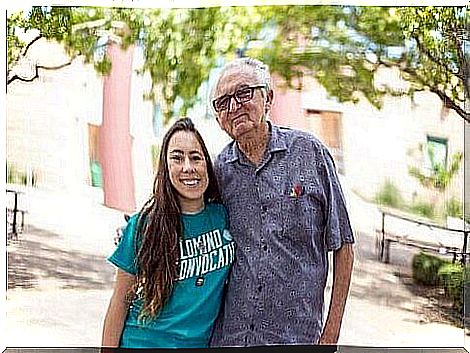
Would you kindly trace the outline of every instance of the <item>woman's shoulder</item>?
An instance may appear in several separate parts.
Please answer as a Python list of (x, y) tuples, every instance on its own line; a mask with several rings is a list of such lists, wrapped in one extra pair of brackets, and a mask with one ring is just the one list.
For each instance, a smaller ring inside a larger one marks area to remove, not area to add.
[[(142, 212), (136, 212), (132, 214), (131, 214), (127, 222), (127, 228), (132, 235), (135, 235), (137, 229), (140, 224), (139, 224)], [(144, 223), (145, 221), (145, 216), (143, 219)]]
[(136, 212), (132, 214), (131, 214), (128, 220), (128, 224), (132, 226), (132, 227), (136, 227), (137, 223), (138, 224), (141, 214), (141, 212)]

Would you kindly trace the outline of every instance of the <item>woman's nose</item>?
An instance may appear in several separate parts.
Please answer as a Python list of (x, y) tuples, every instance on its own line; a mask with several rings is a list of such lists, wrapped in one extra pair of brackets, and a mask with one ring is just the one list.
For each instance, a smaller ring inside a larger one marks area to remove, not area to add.
[(191, 158), (185, 158), (183, 164), (183, 171), (186, 172), (190, 172), (194, 169), (193, 164), (190, 159)]

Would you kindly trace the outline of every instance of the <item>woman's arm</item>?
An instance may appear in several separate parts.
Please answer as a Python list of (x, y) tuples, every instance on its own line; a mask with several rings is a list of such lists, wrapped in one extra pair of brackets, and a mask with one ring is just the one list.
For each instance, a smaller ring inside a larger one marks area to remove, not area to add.
[(118, 347), (124, 324), (129, 306), (128, 295), (131, 288), (135, 280), (135, 276), (118, 269), (116, 275), (114, 289), (105, 318), (104, 322), (102, 338), (102, 347)]

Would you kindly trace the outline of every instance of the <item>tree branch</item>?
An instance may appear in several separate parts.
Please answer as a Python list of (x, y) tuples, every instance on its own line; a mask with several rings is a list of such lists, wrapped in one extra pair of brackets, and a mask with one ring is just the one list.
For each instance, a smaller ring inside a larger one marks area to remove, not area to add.
[[(448, 66), (448, 64), (437, 57), (434, 56), (428, 48), (426, 48), (418, 37), (419, 36), (412, 35), (412, 38), (416, 41), (419, 51), (423, 53), (430, 60), (436, 64), (443, 67), (447, 71), (449, 71), (453, 73), (451, 69)], [(460, 74), (460, 70), (459, 68), (459, 72)]]
[(40, 65), (36, 65), (35, 68), (35, 75), (29, 78), (25, 78), (21, 77), (16, 74), (7, 80), (7, 85), (8, 85), (17, 80), (24, 82), (31, 82), (38, 78), (39, 78), (39, 69), (50, 70), (58, 70), (63, 68), (72, 64), (73, 58), (70, 61), (60, 65), (51, 67)]
[(40, 39), (43, 38), (42, 34), (40, 34), (37, 36), (31, 41), (27, 44), (23, 50), (20, 58), (26, 56), (28, 51), (32, 45)]
[(470, 113), (468, 113), (457, 104), (451, 99), (443, 92), (431, 86), (430, 91), (438, 95), (443, 102), (444, 105), (448, 108), (453, 110), (458, 114), (468, 123), (470, 123)]
[(465, 32), (460, 31), (456, 28), (454, 28), (455, 34), (452, 38), (456, 47), (459, 63), (460, 64), (459, 73), (460, 75), (458, 77), (463, 81), (464, 89), (466, 97), (470, 97), (470, 88), (469, 79), (468, 75), (470, 74), (470, 64), (468, 60), (463, 51), (463, 47), (462, 40), (459, 38), (460, 32), (462, 32), (462, 38)]
[[(450, 98), (443, 92), (435, 87), (430, 87), (430, 91), (438, 96), (446, 107), (453, 110), (465, 120), (466, 122), (470, 123), (470, 114), (468, 113)], [(406, 68), (400, 67), (400, 64), (388, 61), (378, 58), (378, 62), (383, 65), (387, 67), (399, 67), (401, 71), (409, 74), (413, 77), (415, 81), (417, 81), (423, 85), (429, 86), (423, 78), (419, 76), (419, 74), (414, 70), (410, 68)]]
[[(22, 58), (24, 58), (27, 54), (32, 45), (38, 41), (39, 39), (43, 38), (42, 34), (39, 34), (24, 47), (20, 55), (16, 61), (17, 64)], [(14, 81), (14, 80), (18, 79), (23, 80), (15, 74), (14, 76), (9, 79), (7, 79), (7, 85)], [(6, 77), (8, 78), (10, 75), (12, 70), (8, 68)], [(29, 82), (31, 81), (25, 80), (25, 82)]]

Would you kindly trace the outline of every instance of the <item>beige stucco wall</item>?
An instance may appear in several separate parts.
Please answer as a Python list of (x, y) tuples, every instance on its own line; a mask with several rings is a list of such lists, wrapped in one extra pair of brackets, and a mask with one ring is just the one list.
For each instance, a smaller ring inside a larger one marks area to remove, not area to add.
[[(422, 155), (418, 150), (419, 144), (426, 144), (427, 135), (448, 139), (448, 164), (453, 153), (464, 151), (464, 120), (453, 111), (443, 111), (441, 101), (436, 95), (429, 92), (417, 92), (413, 100), (407, 96), (385, 96), (381, 110), (374, 107), (361, 95), (358, 103), (339, 103), (329, 97), (325, 89), (311, 76), (304, 76), (301, 108), (297, 114), (305, 114), (306, 109), (322, 111), (335, 111), (342, 114), (342, 135), (344, 174), (349, 185), (357, 192), (366, 198), (373, 199), (385, 180), (391, 180), (398, 188), (406, 202), (420, 201), (444, 203), (453, 197), (463, 201), (463, 160), (459, 170), (444, 193), (440, 193), (424, 188), (414, 177), (410, 176), (408, 170), (411, 165), (423, 166)], [(391, 82), (397, 87), (406, 89), (407, 83), (399, 80), (397, 73), (385, 70), (380, 72), (378, 81), (386, 84)], [(303, 117), (310, 121), (307, 129), (317, 135), (321, 134), (321, 128), (315, 120), (315, 116)]]
[[(76, 189), (83, 185), (87, 185), (89, 181), (88, 148), (88, 122), (99, 123), (101, 118), (101, 104), (102, 83), (92, 67), (83, 64), (82, 60), (76, 59), (70, 65), (58, 70), (40, 70), (38, 79), (32, 82), (15, 81), (9, 85), (6, 97), (6, 132), (7, 141), (6, 154), (7, 160), (21, 170), (35, 171), (38, 177), (38, 185), (69, 190)], [(68, 59), (59, 45), (41, 40), (34, 45), (29, 54), (42, 65), (52, 66), (66, 62)]]
[(378, 110), (373, 107), (364, 99), (357, 105), (350, 103), (344, 105), (343, 121), (345, 165), (346, 175), (351, 185), (361, 194), (372, 199), (386, 179), (392, 181), (400, 190), (403, 197), (408, 201), (417, 200), (421, 198), (429, 201), (435, 197), (448, 200), (452, 197), (462, 200), (463, 195), (463, 162), (461, 163), (459, 171), (443, 194), (438, 194), (421, 186), (416, 178), (409, 175), (408, 168), (413, 165), (420, 166), (422, 154), (418, 152), (419, 143), (425, 145), (427, 140), (427, 135), (448, 139), (448, 164), (451, 156), (457, 152), (463, 152), (464, 146), (464, 126), (463, 119), (453, 112), (442, 113), (442, 103), (436, 95), (428, 92), (416, 93), (414, 104), (409, 97), (385, 97), (382, 109)]
[(130, 133), (132, 137), (132, 163), (134, 182), (136, 209), (140, 209), (149, 198), (153, 189), (153, 179), (154, 179), (151, 150), (153, 145), (159, 143), (154, 135), (153, 126), (153, 103), (143, 98), (145, 93), (149, 92), (151, 88), (151, 79), (149, 74), (141, 75), (136, 75), (136, 70), (141, 69), (144, 62), (143, 53), (141, 47), (135, 47), (133, 61), (133, 75), (131, 85), (130, 110)]
[[(103, 79), (96, 72), (92, 65), (87, 65), (79, 58), (73, 61), (71, 65), (55, 71), (41, 70), (39, 78), (32, 82), (24, 82), (16, 81), (9, 86), (6, 98), (7, 108), (6, 134), (7, 140), (6, 156), (8, 162), (12, 163), (20, 170), (33, 170), (38, 176), (38, 186), (60, 190), (86, 192), (91, 184), (90, 177), (88, 134), (88, 124), (101, 125), (103, 109)], [(152, 190), (153, 176), (151, 145), (159, 143), (153, 134), (152, 120), (154, 116), (152, 103), (143, 99), (144, 92), (148, 92), (151, 84), (148, 75), (140, 76), (135, 73), (142, 63), (141, 51), (135, 51), (131, 92), (130, 123), (130, 133), (133, 139), (132, 148), (132, 165), (135, 182), (135, 195), (137, 207), (141, 206)], [(29, 55), (42, 64), (52, 66), (66, 62), (68, 59), (60, 45), (42, 40), (32, 46)]]

